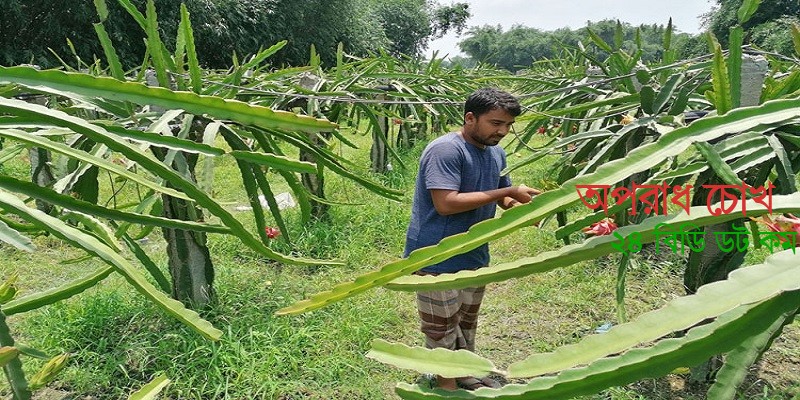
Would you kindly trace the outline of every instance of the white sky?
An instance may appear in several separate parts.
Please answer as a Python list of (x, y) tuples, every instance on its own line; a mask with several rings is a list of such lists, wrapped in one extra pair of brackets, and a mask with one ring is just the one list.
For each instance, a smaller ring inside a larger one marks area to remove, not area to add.
[[(605, 19), (615, 19), (635, 25), (656, 23), (665, 25), (671, 16), (677, 31), (692, 33), (700, 32), (700, 15), (710, 10), (715, 3), (710, 0), (458, 0), (470, 4), (471, 17), (467, 22), (467, 27), (500, 24), (505, 32), (514, 25), (521, 25), (546, 31), (550, 31), (563, 27), (574, 29), (585, 26), (587, 21), (597, 21)], [(438, 56), (441, 57), (448, 53), (453, 56), (461, 53), (456, 43), (464, 38), (451, 33), (440, 39), (430, 42), (427, 53), (429, 57), (435, 49), (439, 51)], [(449, 0), (440, 0), (440, 4), (448, 4)]]

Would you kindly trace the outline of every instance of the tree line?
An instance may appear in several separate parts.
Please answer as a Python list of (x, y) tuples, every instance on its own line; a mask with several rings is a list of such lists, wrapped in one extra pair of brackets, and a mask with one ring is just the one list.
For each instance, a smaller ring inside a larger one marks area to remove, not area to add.
[[(442, 4), (424, 0), (312, 0), (300, 2), (287, 0), (156, 0), (161, 35), (168, 45), (174, 44), (179, 17), (178, 5), (184, 1), (192, 17), (200, 61), (207, 68), (227, 68), (235, 63), (233, 55), (244, 57), (285, 39), (289, 42), (271, 61), (278, 66), (304, 65), (308, 63), (311, 45), (326, 66), (336, 65), (336, 47), (341, 43), (346, 53), (356, 56), (379, 54), (420, 56), (430, 41), (452, 31), (462, 33), (470, 16), (469, 6), (465, 3)], [(518, 24), (505, 31), (499, 26), (472, 26), (458, 46), (467, 57), (454, 57), (453, 62), (466, 66), (481, 62), (514, 72), (540, 60), (559, 58), (564, 52), (579, 48), (589, 56), (604, 59), (609, 54), (587, 41), (589, 29), (609, 44), (621, 39), (621, 48), (631, 52), (640, 50), (643, 62), (661, 59), (663, 50), (662, 42), (667, 24), (634, 25), (612, 20), (601, 20), (577, 29), (562, 28), (550, 32)], [(76, 56), (89, 63), (103, 53), (91, 22), (97, 20), (94, 5), (89, 2), (58, 2), (54, 0), (9, 0), (0, 20), (0, 65), (31, 63), (47, 67), (59, 66), (63, 61), (74, 65)], [(744, 27), (747, 34), (745, 42), (767, 51), (788, 55), (794, 54), (792, 28), (800, 22), (800, 4), (795, 0), (769, 0)], [(143, 32), (116, 1), (109, 3), (109, 20), (106, 26), (125, 67), (131, 68), (140, 64), (145, 52)], [(704, 27), (718, 38), (723, 46), (727, 46), (728, 30), (736, 23), (736, 12), (744, 0), (717, 0), (715, 8), (701, 16)], [(708, 53), (707, 41), (703, 34), (674, 33), (672, 46), (680, 59)], [(130, 0), (138, 9), (144, 10), (144, 0)]]
[[(452, 61), (468, 67), (479, 61), (512, 71), (525, 68), (540, 60), (561, 58), (564, 51), (580, 48), (590, 56), (605, 59), (608, 55), (604, 50), (591, 45), (588, 39), (590, 30), (608, 43), (614, 43), (617, 39), (622, 41), (621, 48), (631, 53), (641, 49), (641, 60), (647, 62), (661, 59), (663, 50), (662, 42), (667, 26), (667, 20), (664, 24), (638, 25), (608, 19), (596, 22), (589, 21), (585, 27), (575, 29), (563, 28), (552, 31), (546, 31), (517, 24), (505, 32), (501, 26), (488, 25), (470, 28), (465, 38), (459, 44), (461, 51), (468, 57), (456, 57)], [(795, 54), (795, 44), (792, 38), (792, 27), (800, 24), (800, 2), (793, 0), (768, 0), (743, 27), (747, 33), (745, 42), (763, 50), (789, 56)], [(723, 46), (727, 46), (728, 31), (737, 23), (737, 12), (744, 0), (717, 0), (711, 11), (700, 16), (706, 29), (714, 34)], [(708, 53), (708, 42), (704, 34), (693, 35), (686, 33), (672, 34), (673, 46), (680, 60)], [(618, 27), (622, 36), (615, 38), (618, 34)]]
[[(349, 55), (366, 56), (384, 51), (392, 55), (419, 55), (429, 40), (452, 30), (461, 32), (470, 14), (467, 3), (453, 3), (446, 6), (424, 0), (213, 0), (156, 0), (160, 34), (167, 45), (174, 45), (179, 19), (179, 5), (184, 2), (191, 15), (200, 62), (207, 68), (228, 68), (233, 64), (232, 55), (246, 56), (286, 39), (289, 44), (271, 60), (277, 65), (307, 65), (312, 44), (325, 65), (335, 65), (337, 48), (340, 42)], [(46, 67), (59, 66), (62, 60), (74, 66), (76, 56), (89, 63), (104, 55), (93, 25), (98, 20), (94, 4), (89, 1), (23, 0), (8, 0), (0, 17), (0, 65), (31, 63)], [(109, 15), (105, 25), (125, 67), (131, 68), (140, 64), (145, 54), (144, 32), (116, 0), (107, 3)], [(131, 0), (131, 4), (143, 12), (146, 0)]]

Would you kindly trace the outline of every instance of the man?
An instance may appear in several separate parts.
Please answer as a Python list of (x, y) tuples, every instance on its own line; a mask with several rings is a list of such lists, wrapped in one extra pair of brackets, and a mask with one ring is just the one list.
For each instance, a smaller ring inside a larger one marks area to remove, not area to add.
[[(528, 202), (540, 191), (523, 186), (512, 186), (509, 176), (501, 176), (500, 172), (506, 167), (505, 151), (497, 145), (508, 132), (521, 110), (519, 103), (512, 95), (494, 88), (484, 88), (471, 94), (465, 104), (463, 125), (459, 132), (449, 133), (432, 141), (423, 152), (413, 200), (412, 213), (406, 239), (405, 256), (419, 248), (436, 244), (445, 237), (467, 231), (474, 224), (494, 217), (497, 205), (505, 209)], [(425, 335), (427, 348), (465, 349), (474, 352), (478, 313), (485, 287), (417, 293), (417, 301), (422, 331)], [(416, 274), (431, 275), (477, 269), (489, 265), (488, 244), (419, 270)], [(441, 388), (453, 390), (460, 386), (470, 390), (485, 386), (500, 387), (496, 382), (487, 378), (480, 380), (474, 377), (446, 378), (438, 376), (437, 383)]]

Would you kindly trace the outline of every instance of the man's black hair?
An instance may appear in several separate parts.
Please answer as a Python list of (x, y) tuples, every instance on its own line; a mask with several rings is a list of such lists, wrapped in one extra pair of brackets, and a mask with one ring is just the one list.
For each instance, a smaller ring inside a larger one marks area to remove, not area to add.
[(495, 109), (500, 109), (504, 110), (514, 117), (518, 116), (521, 112), (521, 107), (517, 99), (512, 95), (506, 92), (496, 88), (482, 88), (472, 93), (465, 102), (464, 115), (470, 112), (477, 117)]

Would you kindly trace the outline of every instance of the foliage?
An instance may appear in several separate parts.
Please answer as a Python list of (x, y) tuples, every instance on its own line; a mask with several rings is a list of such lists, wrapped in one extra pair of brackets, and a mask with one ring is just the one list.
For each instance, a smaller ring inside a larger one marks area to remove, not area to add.
[[(167, 312), (205, 336), (217, 340), (222, 333), (181, 304), (165, 296), (171, 285), (156, 263), (136, 241), (158, 226), (164, 230), (168, 248), (175, 243), (198, 243), (207, 257), (205, 232), (230, 233), (260, 256), (279, 262), (298, 265), (339, 264), (335, 261), (313, 260), (277, 252), (270, 240), (278, 235), (268, 233), (264, 207), (258, 197), (264, 197), (289, 253), (294, 253), (285, 221), (266, 173), (276, 172), (300, 200), (303, 220), (309, 223), (308, 206), (310, 199), (295, 174), (322, 174), (323, 167), (387, 198), (397, 199), (400, 193), (352, 170), (355, 165), (324, 144), (312, 143), (309, 136), (324, 131), (352, 146), (351, 142), (335, 130), (339, 127), (320, 116), (326, 114), (359, 127), (358, 120), (365, 119), (378, 140), (389, 142), (388, 130), (378, 122), (392, 114), (411, 119), (419, 114), (415, 106), (385, 111), (368, 103), (307, 102), (303, 115), (279, 109), (298, 107), (283, 95), (241, 96), (244, 73), (250, 73), (248, 84), (283, 90), (288, 94), (299, 89), (369, 97), (374, 96), (376, 83), (392, 80), (386, 94), (423, 101), (431, 96), (463, 97), (466, 90), (473, 90), (468, 73), (440, 87), (430, 81), (432, 75), (454, 75), (435, 64), (423, 64), (412, 60), (400, 66), (390, 57), (346, 62), (341, 45), (336, 52), (337, 69), (313, 88), (303, 84), (311, 71), (323, 76), (321, 55), (312, 49), (309, 67), (275, 72), (266, 70), (265, 61), (287, 45), (284, 41), (257, 53), (227, 74), (204, 70), (199, 66), (198, 48), (188, 6), (182, 6), (173, 50), (160, 29), (154, 1), (148, 1), (145, 13), (138, 11), (132, 1), (119, 1), (145, 35), (147, 52), (144, 67), (152, 66), (152, 73), (126, 77), (120, 65), (114, 37), (107, 34), (107, 11), (102, 1), (96, 2), (102, 23), (95, 25), (112, 77), (104, 77), (100, 61), (85, 72), (40, 71), (29, 67), (0, 67), (0, 81), (6, 82), (0, 104), (3, 117), (0, 136), (17, 144), (56, 153), (60, 163), (67, 165), (53, 186), (41, 187), (22, 180), (4, 177), (0, 198), (5, 214), (2, 239), (27, 250), (29, 239), (19, 231), (49, 233), (109, 264), (69, 283), (10, 302), (3, 310), (8, 314), (26, 312), (70, 298), (105, 280), (113, 272), (120, 272), (135, 288)], [(213, 159), (234, 159), (253, 212), (256, 234), (212, 196)], [(209, 279), (199, 286), (181, 279), (193, 273), (179, 274), (169, 251), (172, 295), (189, 304), (208, 304), (213, 298), (214, 269), (209, 258), (198, 264)], [(127, 193), (114, 189), (106, 198), (98, 197), (98, 174), (89, 175), (90, 169), (108, 173)], [(52, 215), (63, 215), (62, 220), (31, 209), (16, 197), (25, 195), (55, 206)], [(23, 91), (59, 99), (41, 106), (13, 98)], [(159, 289), (148, 282), (124, 256), (125, 246), (158, 283)], [(193, 232), (200, 235), (186, 241), (176, 240), (168, 231)], [(458, 118), (451, 103), (436, 106), (448, 118)], [(117, 205), (125, 195), (133, 194), (139, 201), (117, 210)], [(314, 162), (295, 159), (304, 152), (313, 154)], [(226, 226), (206, 223), (206, 215), (218, 220)], [(204, 292), (203, 303), (190, 296)], [(27, 230), (16, 218), (27, 221), (32, 227)], [(415, 117), (421, 126), (434, 122)], [(19, 151), (3, 157), (4, 162), (14, 158)], [(323, 19), (305, 23), (325, 25)], [(178, 215), (168, 209), (188, 210)], [(207, 166), (201, 175), (197, 169), (200, 165)], [(44, 378), (30, 382), (44, 385)], [(148, 87), (141, 80), (160, 87)], [(77, 183), (90, 178), (86, 186)], [(95, 195), (84, 195), (89, 188)]]
[[(410, 332), (413, 328), (403, 316), (409, 310), (395, 292), (386, 292), (364, 302), (296, 319), (270, 316), (285, 300), (371, 266), (401, 249), (408, 208), (374, 194), (348, 180), (333, 174), (326, 182), (333, 202), (362, 204), (332, 207), (330, 220), (301, 223), (298, 209), (288, 209), (287, 222), (293, 241), (292, 248), (276, 241), (275, 249), (287, 249), (317, 257), (349, 260), (346, 268), (276, 268), (274, 263), (242, 247), (237, 239), (228, 235), (209, 235), (209, 246), (215, 258), (219, 299), (205, 315), (208, 320), (226, 331), (219, 342), (208, 342), (177, 322), (162, 317), (157, 308), (127, 289), (124, 282), (114, 275), (80, 296), (18, 316), (13, 327), (34, 346), (47, 352), (72, 352), (72, 360), (50, 388), (69, 391), (77, 395), (104, 398), (124, 398), (162, 371), (172, 381), (160, 398), (241, 399), (314, 396), (318, 398), (382, 398), (390, 395), (390, 383), (408, 376), (362, 357), (374, 336), (397, 338), (392, 332)], [(7, 246), (0, 246), (3, 259), (19, 261), (0, 265), (0, 275), (18, 269), (25, 281), (20, 291), (30, 293), (93, 267), (95, 260), (67, 266), (52, 262), (60, 255), (70, 257), (77, 252), (48, 237), (34, 238), (41, 251), (23, 256)], [(247, 197), (233, 177), (239, 174), (235, 161), (227, 157), (216, 162), (214, 188), (227, 201), (241, 204)], [(360, 149), (343, 148), (344, 155), (357, 163), (367, 163), (368, 136), (350, 135)], [(141, 245), (160, 267), (164, 266), (163, 243), (153, 236)], [(394, 187), (407, 189), (413, 185), (413, 172), (395, 171), (388, 175)], [(402, 154), (410, 166), (421, 148)], [(251, 224), (247, 211), (237, 213), (244, 223)], [(285, 185), (276, 184), (275, 190), (289, 190)], [(381, 307), (388, 303), (398, 303), (398, 307)], [(37, 359), (26, 363), (36, 365)]]
[[(789, 56), (793, 54), (789, 26), (800, 14), (800, 4), (792, 0), (769, 0), (757, 9), (749, 20), (742, 24), (745, 31), (749, 33), (748, 42), (756, 45), (765, 50), (776, 52)], [(714, 8), (703, 16), (705, 25), (720, 41), (723, 46), (728, 47), (728, 30), (738, 23), (738, 10), (744, 2), (743, 0), (717, 0)]]
[[(461, 33), (470, 15), (468, 3), (454, 3), (447, 5), (443, 5), (427, 0), (392, 0), (384, 1), (370, 0), (371, 13), (377, 21), (388, 41), (388, 45), (382, 48), (387, 52), (395, 56), (420, 56), (427, 47), (429, 40), (438, 38), (451, 31)], [(373, 48), (381, 47), (373, 44)]]
[[(678, 321), (701, 308), (690, 303), (711, 302), (720, 297), (730, 298), (749, 284), (769, 286), (781, 279), (779, 275), (796, 273), (797, 269), (793, 254), (787, 251), (768, 258), (765, 264), (737, 272), (727, 281), (708, 286), (696, 295), (675, 300), (662, 309), (644, 315), (630, 324), (613, 327), (607, 334), (590, 336), (576, 344), (562, 347), (551, 353), (535, 355), (525, 361), (509, 366), (509, 375), (514, 377), (539, 375), (549, 371), (561, 371), (558, 375), (538, 377), (525, 384), (511, 384), (501, 389), (470, 392), (450, 392), (403, 384), (399, 385), (397, 391), (403, 398), (424, 399), (455, 397), (463, 398), (544, 399), (570, 399), (576, 396), (590, 394), (608, 386), (629, 383), (641, 378), (668, 373), (676, 368), (700, 362), (706, 357), (733, 348), (739, 339), (760, 335), (775, 320), (779, 326), (791, 322), (800, 304), (796, 285), (785, 285), (782, 294), (772, 294), (755, 304), (743, 304), (722, 312), (713, 322), (692, 327), (685, 336), (661, 340), (650, 346), (635, 348), (630, 343), (643, 344), (648, 340), (637, 341), (652, 332), (654, 339), (669, 329), (668, 323)], [(430, 354), (425, 367), (446, 359)], [(684, 316), (669, 318), (662, 314), (683, 312)], [(614, 355), (610, 353), (613, 348), (626, 350), (622, 355)], [(411, 364), (420, 360), (404, 361)], [(554, 362), (567, 362), (556, 366)], [(565, 365), (576, 368), (563, 369)], [(586, 367), (575, 367), (585, 363)], [(489, 360), (479, 360), (485, 364)]]
[(800, 19), (796, 16), (785, 16), (772, 21), (768, 21), (753, 27), (750, 31), (750, 42), (765, 50), (789, 56), (796, 54), (795, 48), (791, 34), (791, 27), (795, 24), (800, 23)]
[[(564, 58), (569, 49), (576, 49), (586, 43), (589, 30), (608, 43), (613, 43), (618, 26), (621, 30), (620, 43), (617, 47), (630, 52), (640, 50), (642, 62), (652, 62), (663, 58), (662, 39), (667, 29), (666, 25), (641, 25), (637, 27), (611, 19), (588, 23), (586, 27), (574, 30), (563, 28), (548, 32), (528, 27), (517, 25), (504, 32), (500, 26), (492, 26), (474, 27), (470, 29), (466, 38), (459, 43), (461, 50), (475, 60), (491, 64), (510, 71), (526, 68), (537, 61)], [(687, 33), (674, 34), (674, 48), (683, 49), (690, 37)], [(609, 52), (599, 48), (593, 48), (587, 51), (594, 59), (603, 60), (609, 56)], [(677, 57), (685, 57), (687, 53), (679, 53)]]
[[(155, 4), (160, 16), (160, 33), (168, 47), (173, 47), (180, 19), (179, 6), (183, 2), (191, 15), (201, 64), (210, 68), (227, 68), (233, 64), (232, 58), (255, 54), (269, 44), (287, 40), (289, 45), (270, 61), (276, 65), (304, 65), (308, 60), (308, 50), (313, 44), (325, 65), (335, 65), (337, 46), (341, 43), (349, 54), (366, 56), (383, 48), (395, 54), (419, 55), (427, 45), (428, 39), (442, 35), (449, 30), (461, 30), (470, 14), (465, 2), (444, 6), (420, 0), (398, 0), (388, 3), (365, 0), (308, 1), (202, 0), (156, 0)], [(92, 24), (98, 21), (92, 2), (83, 1), (64, 4), (47, 0), (28, 1), (12, 0), (4, 5), (4, 11), (0, 18), (0, 31), (7, 32), (0, 39), (0, 65), (31, 63), (47, 67), (59, 66), (61, 62), (48, 49), (72, 66), (82, 67), (93, 64), (103, 53)], [(141, 65), (145, 53), (144, 34), (115, 0), (109, 2), (106, 28), (126, 70)], [(145, 0), (132, 0), (132, 4), (140, 11), (144, 10)]]
[[(1, 164), (14, 160), (22, 149), (35, 148), (58, 153), (58, 182), (45, 188), (8, 176), (0, 178), (3, 213), (0, 238), (21, 249), (32, 250), (31, 235), (50, 234), (108, 264), (54, 288), (11, 301), (2, 308), (6, 314), (21, 313), (66, 300), (94, 286), (116, 272), (156, 306), (206, 337), (218, 339), (221, 333), (205, 319), (163, 295), (166, 279), (155, 260), (136, 242), (154, 227), (223, 234), (230, 246), (245, 245), (253, 261), (310, 265), (336, 263), (299, 257), (294, 243), (317, 245), (326, 241), (292, 241), (286, 213), (278, 210), (273, 184), (287, 188), (300, 199), (299, 226), (312, 223), (308, 209), (313, 199), (295, 174), (330, 174), (391, 200), (401, 199), (389, 176), (371, 176), (341, 151), (356, 147), (343, 131), (371, 134), (371, 145), (382, 144), (403, 170), (402, 152), (413, 145), (411, 129), (424, 141), (426, 132), (442, 130), (462, 117), (455, 106), (478, 85), (515, 85), (529, 110), (515, 147), (529, 149), (533, 134), (550, 134), (550, 142), (510, 171), (552, 154), (562, 155), (554, 165), (552, 189), (528, 205), (512, 209), (461, 234), (278, 311), (281, 315), (317, 309), (378, 286), (404, 290), (497, 282), (608, 255), (617, 247), (608, 235), (476, 272), (434, 278), (402, 277), (431, 263), (518, 232), (549, 217), (557, 218), (562, 238), (606, 216), (601, 212), (569, 221), (567, 211), (579, 204), (578, 185), (603, 184), (625, 189), (635, 182), (701, 183), (714, 182), (765, 184), (771, 174), (778, 185), (775, 212), (799, 212), (794, 175), (799, 171), (797, 66), (776, 64), (766, 84), (761, 106), (739, 109), (741, 54), (737, 45), (727, 57), (712, 35), (713, 60), (687, 67), (676, 66), (678, 41), (672, 26), (632, 29), (624, 23), (605, 21), (585, 28), (592, 45), (560, 46), (560, 57), (533, 62), (523, 76), (512, 77), (487, 67), (445, 69), (439, 59), (424, 63), (416, 59), (381, 56), (359, 59), (346, 54), (332, 27), (346, 16), (314, 14), (322, 3), (276, 3), (268, 5), (292, 7), (298, 21), (318, 27), (332, 39), (313, 46), (291, 37), (292, 50), (310, 47), (307, 66), (277, 70), (271, 68), (287, 41), (259, 51), (225, 71), (201, 69), (189, 6), (181, 7), (175, 34), (164, 33), (151, 0), (142, 14), (131, 2), (120, 0), (147, 41), (143, 67), (152, 67), (158, 87), (144, 85), (145, 74), (126, 76), (118, 58), (117, 37), (103, 33), (113, 24), (99, 6), (102, 24), (96, 25), (106, 62), (80, 63), (88, 72), (39, 71), (25, 67), (1, 67), (0, 133), (9, 147), (0, 154)], [(786, 259), (788, 250), (756, 270), (769, 277), (741, 272), (738, 277), (697, 291), (700, 297), (714, 289), (735, 287), (737, 297), (722, 289), (726, 301), (688, 300), (691, 312), (664, 311), (667, 331), (657, 330), (645, 317), (608, 335), (614, 342), (586, 346), (600, 353), (576, 362), (557, 349), (553, 373), (565, 364), (592, 363), (587, 369), (506, 389), (513, 397), (564, 389), (563, 396), (600, 390), (606, 385), (666, 373), (688, 354), (694, 363), (712, 354), (728, 353), (721, 384), (709, 392), (726, 397), (741, 380), (743, 372), (792, 318), (798, 307), (796, 286), (796, 269), (773, 271), (794, 264)], [(660, 224), (711, 226), (739, 218), (694, 208), (691, 217), (675, 213), (665, 217), (631, 216), (623, 212), (631, 202), (611, 207), (622, 234), (639, 236), (641, 243), (657, 242)], [(233, 215), (213, 188), (215, 163), (237, 164), (238, 172), (229, 175), (254, 210), (244, 221)], [(426, 360), (425, 368), (451, 367), (451, 356), (379, 343), (374, 355), (405, 366)], [(525, 45), (502, 50), (517, 57), (531, 48), (546, 51), (548, 41), (525, 41), (544, 34), (515, 27), (508, 41)], [(717, 320), (688, 331), (685, 338), (661, 341), (650, 349), (628, 351), (616, 358), (597, 359), (684, 328), (711, 317)], [(618, 265), (617, 302), (619, 321), (624, 322), (626, 275), (636, 256), (625, 256)], [(403, 46), (418, 49), (433, 31), (422, 24), (404, 26), (395, 32), (415, 32)], [(186, 219), (158, 215), (170, 196), (188, 204)], [(33, 383), (42, 384), (65, 364), (66, 355), (49, 362)], [(107, 173), (115, 188), (99, 197), (97, 176), (89, 170)], [(712, 115), (690, 125), (684, 119), (686, 109), (704, 108)], [(53, 215), (36, 211), (25, 203), (28, 197), (53, 204)], [(469, 355), (453, 358), (485, 372), (495, 368)], [(596, 67), (609, 80), (587, 85), (586, 66)], [(12, 359), (10, 379), (24, 389), (23, 368)], [(492, 54), (492, 37), (504, 34), (497, 28), (475, 45)], [(22, 92), (48, 99), (43, 106), (17, 99)], [(747, 0), (738, 23), (746, 23), (757, 2)], [(646, 333), (636, 343), (619, 340), (627, 330)], [(755, 216), (769, 211), (751, 201), (746, 207)], [(5, 347), (13, 346), (8, 327), (0, 327)], [(402, 395), (427, 397), (416, 389), (400, 388)], [(442, 18), (463, 19), (463, 6)], [(280, 229), (279, 243), (268, 228), (272, 220)], [(731, 43), (741, 41), (742, 29), (735, 27)], [(395, 138), (386, 120), (399, 120)], [(158, 288), (137, 268), (141, 264), (151, 275)], [(687, 276), (698, 274), (690, 260)], [(735, 269), (741, 259), (720, 266)], [(570, 31), (557, 32), (566, 44)], [(375, 98), (394, 100), (386, 107)], [(259, 198), (269, 203), (269, 217)], [(272, 300), (271, 313), (283, 297)], [(746, 338), (735, 334), (749, 327)], [(411, 21), (423, 14), (409, 13)]]
[[(678, 227), (683, 220), (705, 229), (707, 241), (714, 237), (710, 230), (741, 218), (735, 215), (712, 217), (698, 207), (685, 214), (673, 212), (667, 217), (648, 216), (641, 207), (625, 202), (569, 223), (565, 212), (581, 201), (575, 189), (580, 185), (604, 185), (630, 190), (632, 182), (673, 185), (693, 184), (696, 189), (707, 183), (766, 185), (769, 175), (780, 193), (795, 193), (795, 178), (800, 165), (800, 150), (792, 137), (797, 130), (797, 85), (791, 75), (778, 72), (767, 83), (761, 106), (736, 109), (742, 100), (741, 53), (732, 49), (727, 57), (712, 35), (713, 61), (682, 68), (672, 64), (676, 59), (671, 23), (661, 34), (661, 58), (644, 66), (642, 30), (638, 30), (633, 48), (625, 48), (624, 26), (618, 23), (612, 29), (587, 30), (596, 49), (569, 53), (572, 58), (533, 64), (528, 82), (523, 74), (518, 80), (525, 93), (534, 93), (524, 100), (533, 112), (517, 120), (528, 123), (519, 139), (519, 149), (536, 133), (550, 134), (553, 142), (508, 171), (560, 150), (563, 155), (553, 170), (557, 188), (538, 196), (528, 205), (512, 209), (494, 219), (474, 225), (468, 232), (443, 239), (439, 244), (413, 252), (407, 259), (392, 261), (382, 267), (280, 310), (281, 315), (299, 313), (323, 307), (378, 286), (404, 290), (470, 287), (548, 271), (620, 250), (618, 238), (636, 237), (636, 246), (658, 241), (658, 224)], [(730, 352), (719, 380), (708, 394), (730, 399), (748, 367), (792, 318), (799, 308), (794, 285), (765, 294), (742, 309), (729, 308), (713, 313), (712, 308), (722, 302), (702, 301), (691, 307), (697, 318), (621, 349), (618, 336), (599, 346), (591, 340), (579, 351), (557, 350), (549, 361), (532, 364), (551, 368), (531, 373), (561, 372), (558, 376), (535, 379), (528, 385), (511, 386), (506, 389), (450, 393), (406, 385), (398, 386), (399, 395), (409, 398), (466, 397), (563, 398), (595, 392), (611, 384), (623, 384), (639, 378), (664, 375), (684, 362), (694, 366), (711, 356)], [(550, 252), (483, 269), (433, 277), (405, 276), (423, 267), (529, 227), (554, 216), (563, 227), (557, 233), (561, 238), (615, 213), (619, 236), (594, 238)], [(706, 265), (690, 255), (685, 279), (689, 291), (724, 277), (743, 262), (743, 255), (725, 258), (708, 251), (709, 256), (723, 260), (718, 264)], [(448, 366), (448, 358), (426, 353), (386, 351), (381, 344), (378, 353), (391, 353), (391, 364), (409, 367), (420, 361), (428, 369), (438, 362)], [(635, 255), (628, 255), (618, 264), (617, 303), (620, 322), (626, 322), (624, 308), (627, 271), (635, 261)], [(619, 327), (637, 332), (690, 315), (684, 312), (653, 324), (644, 318)], [(765, 282), (763, 276), (728, 293), (714, 292), (711, 285), (702, 287), (723, 298), (739, 298), (743, 293), (756, 294), (755, 281)], [(574, 370), (557, 363), (596, 350), (602, 352), (596, 363), (584, 358), (574, 364), (591, 363), (587, 368)], [(634, 346), (683, 329), (690, 329), (684, 339), (661, 340), (649, 350), (632, 350)], [(580, 65), (595, 65), (609, 79), (592, 86), (582, 75)], [(794, 247), (765, 262), (785, 269), (794, 264)], [(712, 109), (712, 115), (687, 125), (684, 119), (686, 109)], [(797, 212), (797, 193), (780, 201), (786, 206), (774, 208), (775, 213)], [(694, 190), (694, 200), (707, 199), (708, 191)], [(738, 334), (743, 326), (759, 327), (743, 336)], [(748, 203), (747, 212), (767, 212), (763, 209)], [(787, 300), (773, 301), (773, 297), (785, 292)], [(711, 316), (715, 322), (692, 328)], [(620, 357), (599, 358), (624, 350)], [(750, 0), (742, 10), (756, 10)], [(749, 11), (745, 11), (739, 22), (747, 22)], [(749, 319), (757, 314), (761, 322), (754, 324)], [(410, 358), (394, 358), (401, 352)], [(637, 214), (623, 212), (630, 207)], [(788, 88), (778, 94), (776, 87)]]

